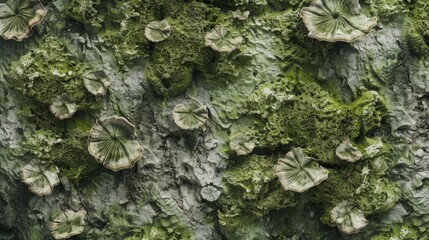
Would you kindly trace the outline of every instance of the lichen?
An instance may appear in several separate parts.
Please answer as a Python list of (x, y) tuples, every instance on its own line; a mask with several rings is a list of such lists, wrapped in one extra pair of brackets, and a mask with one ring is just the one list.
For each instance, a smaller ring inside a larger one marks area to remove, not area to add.
[(80, 210), (76, 212), (68, 209), (64, 211), (54, 214), (51, 218), (50, 228), (53, 235), (55, 239), (65, 239), (70, 237), (76, 235), (80, 234), (84, 229), (84, 222), (85, 216), (87, 212), (84, 210)]
[(208, 111), (206, 106), (202, 104), (196, 99), (191, 99), (181, 103), (177, 104), (172, 111), (172, 115), (173, 119), (177, 126), (181, 128), (181, 129), (190, 130), (201, 128), (204, 126), (208, 119)]
[(336, 41), (353, 42), (360, 38), (361, 38), (368, 34), (377, 23), (377, 18), (375, 17), (370, 18), (360, 13), (360, 9), (359, 0), (314, 0), (309, 7), (305, 7), (300, 11), (300, 15), (309, 31), (309, 36), (317, 39), (321, 41), (336, 42)]
[(342, 160), (344, 160), (350, 162), (354, 162), (359, 160), (362, 158), (362, 154), (349, 140), (345, 140), (336, 148), (335, 152), (337, 156), (338, 157)]
[(36, 194), (40, 196), (48, 195), (52, 193), (54, 186), (58, 185), (60, 181), (58, 177), (58, 173), (59, 171), (57, 167), (51, 164), (43, 162), (44, 161), (33, 160), (25, 166), (21, 171), (21, 179), (24, 183), (28, 185), (29, 190)]
[(118, 171), (124, 169), (132, 168), (136, 162), (142, 158), (143, 153), (143, 149), (137, 140), (135, 126), (129, 122), (125, 117), (112, 116), (107, 118), (99, 120), (96, 123), (89, 131), (88, 148), (89, 153), (94, 157), (97, 162), (102, 163), (105, 167), (114, 171)]
[(0, 2), (0, 34), (5, 40), (13, 39), (17, 41), (20, 41), (32, 35), (32, 27), (42, 21), (47, 12), (45, 8), (39, 0), (28, 1), (16, 0), (9, 0)]
[(83, 80), (85, 88), (91, 93), (94, 95), (104, 95), (108, 92), (107, 91), (108, 88), (111, 84), (110, 78), (107, 76), (105, 72), (101, 71), (94, 71), (96, 72), (91, 72), (85, 75)]
[(284, 158), (280, 158), (277, 163), (273, 168), (274, 172), (278, 177), (280, 182), (285, 190), (289, 190), (297, 192), (303, 192), (314, 186), (319, 185), (323, 181), (327, 179), (329, 172), (317, 163), (316, 160), (307, 156), (303, 152), (301, 148), (295, 148), (290, 151), (286, 154)]
[(330, 213), (332, 222), (336, 223), (341, 231), (347, 234), (351, 234), (356, 233), (366, 226), (368, 224), (368, 220), (367, 220), (362, 212), (351, 204), (346, 200), (344, 200), (332, 209)]
[(153, 21), (148, 24), (145, 28), (145, 34), (146, 38), (152, 42), (160, 42), (166, 39), (170, 35), (171, 29), (170, 31), (171, 28), (169, 24), (166, 20), (162, 20), (160, 21)]
[(216, 25), (211, 31), (206, 34), (205, 39), (205, 45), (210, 47), (214, 50), (223, 53), (229, 53), (233, 51), (242, 43), (243, 39), (241, 36), (234, 36), (234, 34), (227, 30), (224, 26), (220, 25)]

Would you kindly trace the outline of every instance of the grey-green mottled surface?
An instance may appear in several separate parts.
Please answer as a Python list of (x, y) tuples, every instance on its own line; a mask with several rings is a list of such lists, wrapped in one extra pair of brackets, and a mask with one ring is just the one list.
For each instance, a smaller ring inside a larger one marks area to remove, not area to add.
[[(365, 16), (378, 17), (378, 23), (368, 35), (350, 43), (328, 43), (309, 38), (308, 31), (297, 13), (311, 1), (260, 0), (154, 1), (44, 0), (48, 12), (43, 21), (34, 27), (33, 35), (21, 42), (0, 39), (0, 239), (53, 239), (49, 225), (58, 212), (86, 210), (83, 232), (72, 239), (309, 239), (427, 239), (429, 235), (428, 124), (429, 63), (426, 49), (429, 37), (423, 30), (427, 25), (429, 7), (424, 0), (359, 1)], [(90, 129), (96, 121), (114, 115), (124, 117), (135, 126), (138, 142), (143, 148), (143, 156), (133, 168), (114, 172), (97, 163), (87, 150), (87, 141)], [(330, 172), (327, 179), (301, 194), (284, 190), (272, 169), (278, 159), (297, 147)], [(31, 193), (20, 179), (21, 168), (34, 159), (58, 165), (61, 184), (54, 187), (52, 194), (41, 197)], [(185, 130), (178, 127), (172, 117), (173, 107), (190, 99), (196, 99), (208, 108), (208, 121), (199, 129)], [(349, 235), (341, 232), (328, 214), (345, 199), (370, 222), (357, 233)], [(231, 53), (219, 53), (204, 45), (204, 38), (218, 24), (243, 37), (243, 42)], [(74, 100), (78, 109), (70, 119), (57, 120), (48, 109), (54, 97), (65, 93)], [(144, 29), (148, 23), (167, 19), (171, 27), (170, 36), (161, 42), (153, 43), (145, 38)], [(85, 88), (84, 79), (89, 73), (103, 71), (109, 79), (106, 95), (94, 95)], [(335, 150), (347, 139), (361, 154), (359, 161), (349, 162), (336, 157)], [(256, 145), (248, 155), (240, 154), (229, 145), (238, 134), (244, 134)], [(234, 19), (232, 11), (251, 11), (247, 20)]]

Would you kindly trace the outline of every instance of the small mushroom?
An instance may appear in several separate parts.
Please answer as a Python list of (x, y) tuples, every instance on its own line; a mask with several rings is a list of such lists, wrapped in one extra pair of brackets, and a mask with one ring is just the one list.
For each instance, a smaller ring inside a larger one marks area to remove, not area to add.
[(231, 140), (229, 145), (231, 149), (235, 151), (237, 155), (247, 155), (251, 153), (255, 147), (255, 142), (251, 137), (247, 135), (242, 133), (238, 133)]
[(28, 185), (29, 190), (39, 196), (49, 195), (52, 193), (54, 186), (59, 185), (60, 181), (57, 175), (59, 171), (58, 167), (48, 163), (34, 160), (33, 160), (24, 166), (20, 173), (21, 175), (21, 181)]
[(132, 168), (137, 161), (143, 156), (143, 149), (138, 142), (136, 133), (135, 126), (123, 117), (114, 116), (98, 121), (90, 130), (90, 134), (88, 140), (88, 152), (95, 158), (97, 162), (102, 163), (105, 167), (114, 171), (118, 171), (124, 169)]
[(73, 114), (77, 111), (77, 106), (71, 99), (67, 94), (63, 94), (56, 97), (50, 107), (50, 110), (53, 115), (57, 118), (61, 120), (69, 118), (71, 118)]
[(233, 36), (224, 26), (220, 25), (216, 25), (214, 29), (205, 35), (205, 46), (210, 46), (214, 51), (229, 53), (236, 49), (243, 41), (243, 38), (240, 36)]
[(216, 201), (220, 196), (221, 195), (221, 191), (219, 191), (216, 187), (212, 186), (206, 186), (202, 188), (200, 194), (201, 192), (201, 196), (206, 200), (212, 202)]
[(17, 41), (20, 41), (32, 35), (32, 27), (42, 21), (44, 16), (46, 15), (47, 11), (39, 0), (7, 0), (6, 2), (0, 3), (0, 33), (3, 38), (7, 40), (13, 39)]
[(336, 206), (330, 211), (331, 221), (337, 224), (339, 229), (343, 232), (347, 234), (351, 234), (359, 232), (363, 227), (367, 226), (368, 222), (363, 213), (352, 205), (346, 200), (344, 200)]
[(291, 151), (287, 153), (285, 157), (278, 160), (277, 164), (273, 168), (275, 173), (278, 177), (281, 184), (285, 190), (289, 190), (301, 193), (319, 184), (328, 178), (328, 171), (319, 165), (313, 158), (307, 157), (301, 148), (296, 148)]
[(377, 23), (377, 18), (375, 17), (370, 18), (360, 13), (360, 6), (358, 0), (353, 0), (349, 2), (349, 0), (313, 0), (310, 6), (302, 8), (300, 12), (300, 15), (303, 20), (305, 25), (309, 31), (309, 36), (317, 39), (321, 41), (335, 42), (339, 41), (348, 42), (353, 42), (362, 37), (368, 34)]
[(164, 40), (169, 37), (171, 30), (171, 28), (169, 24), (166, 20), (161, 20), (163, 21), (153, 21), (148, 24), (145, 28), (145, 34), (146, 38), (152, 42), (160, 42)]
[(78, 234), (82, 233), (84, 229), (84, 219), (86, 215), (86, 210), (81, 210), (77, 212), (68, 209), (63, 212), (56, 213), (52, 216), (50, 226), (51, 232), (55, 239), (65, 239)]
[(91, 72), (84, 76), (84, 85), (87, 90), (94, 95), (104, 95), (107, 93), (107, 89), (111, 83), (109, 78), (104, 71), (94, 71), (96, 72)]
[(338, 157), (342, 160), (344, 160), (350, 162), (355, 162), (361, 159), (363, 155), (349, 140), (345, 140), (336, 148), (335, 152)]
[(195, 99), (191, 99), (183, 103), (177, 104), (174, 108), (172, 113), (174, 122), (182, 129), (189, 130), (200, 128), (205, 124), (208, 118), (208, 111), (205, 105), (202, 105), (199, 101)]
[(251, 11), (242, 11), (238, 9), (238, 10), (232, 12), (233, 18), (235, 18), (239, 20), (242, 20), (243, 21), (248, 19), (250, 12)]

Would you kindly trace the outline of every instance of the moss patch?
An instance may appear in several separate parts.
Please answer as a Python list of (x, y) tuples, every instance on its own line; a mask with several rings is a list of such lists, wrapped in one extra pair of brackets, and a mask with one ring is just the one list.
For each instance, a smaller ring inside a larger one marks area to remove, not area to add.
[(223, 183), (223, 192), (218, 201), (221, 207), (218, 213), (220, 225), (228, 237), (232, 239), (243, 237), (243, 234), (247, 236), (251, 236), (257, 232), (263, 229), (263, 221), (267, 218), (271, 211), (282, 209), (295, 205), (293, 192), (285, 191), (277, 180), (272, 170), (274, 164), (270, 158), (265, 156), (252, 156), (238, 161), (225, 172)]
[(314, 82), (311, 76), (296, 68), (291, 68), (286, 77), (261, 84), (253, 94), (248, 99), (244, 114), (250, 114), (261, 121), (255, 121), (256, 138), (260, 141), (258, 146), (273, 148), (287, 144), (297, 147), (302, 147), (312, 156), (322, 162), (333, 163), (337, 162), (334, 156), (335, 149), (344, 139), (355, 139), (363, 132), (367, 132), (380, 124), (381, 119), (386, 113), (383, 103), (375, 92), (364, 93), (362, 97), (350, 104), (342, 103), (336, 100)]
[(11, 64), (11, 70), (8, 79), (10, 84), (25, 95), (39, 102), (48, 106), (51, 104), (56, 96), (66, 93), (77, 104), (79, 109), (88, 109), (95, 101), (95, 97), (84, 88), (83, 81), (83, 74), (89, 69), (84, 62), (80, 61), (75, 55), (68, 51), (66, 42), (58, 38), (46, 36), (38, 41), (38, 47), (34, 48), (24, 55), (18, 60)]

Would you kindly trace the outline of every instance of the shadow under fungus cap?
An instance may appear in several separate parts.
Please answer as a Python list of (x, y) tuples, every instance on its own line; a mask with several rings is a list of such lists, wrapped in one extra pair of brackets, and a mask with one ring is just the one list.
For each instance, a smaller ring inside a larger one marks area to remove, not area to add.
[(86, 210), (81, 210), (77, 212), (72, 211), (67, 209), (63, 212), (59, 212), (52, 217), (50, 225), (51, 232), (55, 239), (65, 239), (78, 234), (82, 233), (84, 229), (84, 219), (86, 215)]
[(31, 28), (42, 21), (44, 16), (46, 15), (47, 11), (44, 7), (39, 0), (9, 0), (3, 3), (0, 3), (0, 33), (3, 38), (7, 40), (12, 39), (17, 41), (21, 41), (28, 37), (32, 34)]
[(336, 42), (336, 41), (353, 42), (362, 37), (368, 34), (377, 23), (377, 18), (375, 17), (370, 18), (360, 13), (359, 0), (313, 0), (311, 6), (302, 8), (300, 12), (300, 15), (304, 22), (306, 27), (310, 31), (309, 36), (317, 39), (321, 41)]
[(88, 151), (98, 162), (103, 164), (105, 167), (114, 171), (118, 171), (124, 169), (132, 168), (137, 161), (143, 156), (143, 149), (138, 142), (135, 130), (135, 126), (123, 117), (113, 116), (99, 121), (90, 129), (90, 133), (88, 141)]
[(172, 113), (174, 122), (182, 129), (189, 130), (200, 128), (204, 125), (208, 118), (208, 111), (205, 105), (202, 105), (198, 100), (192, 99), (183, 103), (177, 104), (174, 108)]
[(365, 227), (368, 223), (368, 221), (360, 210), (356, 208), (352, 205), (346, 200), (344, 200), (336, 206), (330, 211), (331, 221), (337, 224), (339, 229), (343, 232), (347, 234), (351, 234), (356, 233), (361, 229)]
[(39, 196), (49, 195), (52, 193), (54, 186), (59, 185), (60, 181), (57, 174), (58, 174), (59, 170), (57, 166), (48, 163), (42, 162), (35, 160), (33, 160), (26, 165), (25, 165), (21, 171), (21, 180), (28, 186), (29, 190)]
[(145, 28), (145, 34), (146, 38), (152, 42), (160, 42), (168, 38), (170, 34), (171, 30), (171, 28), (169, 24), (166, 20), (161, 20), (163, 21), (154, 21), (149, 23)]
[(224, 26), (220, 25), (216, 25), (210, 32), (206, 34), (205, 39), (205, 46), (210, 46), (214, 51), (229, 53), (236, 49), (243, 41), (243, 38), (240, 36), (235, 36), (227, 30)]
[(285, 190), (289, 190), (297, 192), (303, 192), (319, 184), (328, 178), (328, 171), (319, 165), (313, 158), (307, 157), (304, 153), (301, 148), (296, 148), (287, 153), (285, 157), (278, 160), (277, 164), (273, 168), (275, 173), (278, 177), (281, 184)]

